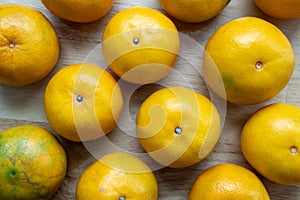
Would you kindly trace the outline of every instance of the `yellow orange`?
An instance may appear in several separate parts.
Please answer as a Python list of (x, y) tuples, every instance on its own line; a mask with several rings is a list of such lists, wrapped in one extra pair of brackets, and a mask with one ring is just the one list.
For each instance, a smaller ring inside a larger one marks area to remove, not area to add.
[(121, 91), (116, 81), (109, 72), (95, 65), (86, 63), (82, 63), (64, 67), (56, 73), (49, 82), (46, 88), (44, 97), (45, 111), (49, 122), (52, 128), (60, 135), (70, 140), (78, 142), (96, 139), (111, 131), (116, 126), (116, 122), (120, 115), (123, 107), (123, 99)]
[(114, 0), (89, 0), (85, 1), (79, 0), (41, 0), (45, 7), (54, 14), (63, 19), (75, 22), (84, 23), (92, 22), (97, 20), (103, 17), (109, 11), (113, 4)]
[(253, 104), (267, 101), (276, 95), (288, 84), (293, 72), (295, 63), (295, 59), (292, 47), (286, 36), (276, 27), (272, 24), (264, 20), (253, 17), (242, 17), (231, 21), (220, 27), (211, 37), (206, 44), (203, 59), (203, 67), (204, 75), (209, 85), (217, 94), (230, 102), (238, 104)]
[(259, 110), (250, 117), (243, 128), (241, 138), (241, 146), (243, 154), (249, 163), (261, 174), (268, 179), (278, 184), (291, 185), (300, 184), (300, 159), (299, 155), (300, 143), (300, 108), (291, 104), (281, 103), (277, 103), (265, 107)]
[(298, 0), (254, 0), (256, 4), (263, 12), (272, 17), (282, 19), (289, 19), (300, 18), (300, 1)]
[(63, 148), (53, 135), (44, 129), (37, 126), (29, 125), (23, 125), (9, 128), (0, 132), (0, 183), (0, 199), (17, 199), (32, 200), (49, 199), (58, 189), (64, 180), (67, 168), (67, 161), (66, 154)]
[(179, 50), (180, 43), (177, 28), (171, 20), (158, 11), (150, 8), (142, 7), (132, 7), (121, 11), (112, 17), (104, 31), (102, 41), (103, 41), (102, 45), (104, 57), (111, 70), (121, 78), (127, 81), (140, 84), (152, 83), (166, 76), (175, 63)]
[(191, 188), (189, 193), (188, 200), (227, 200), (266, 200), (271, 200), (263, 184), (255, 174), (249, 170), (243, 167), (233, 164), (219, 164), (209, 168), (199, 175), (193, 184)]
[(210, 19), (216, 16), (227, 6), (230, 1), (231, 0), (213, 0), (215, 1), (207, 0), (159, 0), (160, 3), (163, 8), (172, 16), (177, 19), (185, 22), (196, 23), (205, 21)]
[(158, 200), (158, 187), (156, 179), (150, 169), (143, 161), (136, 157), (126, 153), (115, 152), (117, 153), (110, 153), (105, 155), (86, 169), (81, 176), (78, 183), (76, 193), (76, 200), (91, 200), (95, 199), (108, 200), (125, 200), (129, 199), (136, 200)]
[(59, 42), (54, 29), (52, 25), (42, 13), (35, 9), (17, 4), (1, 4), (0, 7), (0, 82), (12, 86), (24, 86), (38, 81), (44, 78), (54, 67), (59, 57)]
[(169, 87), (157, 91), (146, 99), (141, 106), (138, 112), (136, 121), (137, 127), (137, 135), (142, 146), (151, 157), (163, 166), (168, 166), (174, 168), (181, 168), (196, 164), (211, 154), (218, 142), (220, 134), (220, 118), (218, 112), (209, 99), (197, 92), (188, 88), (178, 87)]

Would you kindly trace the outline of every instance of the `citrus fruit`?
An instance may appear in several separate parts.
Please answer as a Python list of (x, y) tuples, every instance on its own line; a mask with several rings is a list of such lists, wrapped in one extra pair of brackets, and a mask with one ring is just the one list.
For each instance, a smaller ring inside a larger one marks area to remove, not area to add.
[(86, 23), (95, 21), (103, 17), (109, 11), (113, 4), (114, 0), (90, 0), (86, 1), (78, 0), (41, 0), (42, 2), (48, 10), (57, 16), (63, 19), (75, 22), (82, 23)]
[(127, 81), (140, 84), (152, 83), (166, 76), (175, 63), (178, 55), (180, 43), (177, 28), (171, 20), (158, 11), (150, 8), (142, 7), (130, 7), (114, 15), (107, 25), (104, 31), (102, 41), (102, 49), (104, 57), (111, 70), (121, 78)]
[(246, 159), (250, 164), (254, 168), (266, 178), (278, 184), (289, 185), (300, 184), (300, 159), (299, 155), (300, 143), (300, 108), (290, 104), (282, 103), (277, 103), (265, 107), (259, 110), (254, 114), (250, 118), (243, 127), (241, 138), (241, 144), (242, 152)]
[(54, 29), (50, 22), (45, 17), (42, 13), (32, 8), (15, 4), (1, 4), (0, 7), (0, 82), (12, 86), (21, 86), (33, 83), (42, 79), (50, 72), (57, 62), (59, 54), (59, 43)]
[(53, 76), (46, 88), (44, 98), (44, 102), (46, 115), (51, 126), (57, 133), (65, 138), (75, 142), (86, 141), (96, 139), (111, 131), (116, 126), (116, 122), (120, 115), (123, 107), (123, 99), (121, 91), (116, 81), (109, 72), (95, 65), (86, 63), (82, 63), (64, 67)]
[(289, 81), (294, 69), (295, 61), (293, 50), (290, 43), (284, 34), (276, 27), (267, 21), (253, 17), (243, 17), (231, 21), (220, 27), (211, 37), (206, 44), (203, 59), (203, 69), (205, 78), (212, 89), (220, 96), (232, 103), (241, 104), (253, 104), (263, 102), (270, 99), (276, 95), (286, 86)]
[(126, 153), (116, 152), (114, 153), (110, 153), (105, 155), (86, 169), (81, 176), (78, 183), (76, 193), (76, 200), (89, 200), (93, 199), (110, 200), (158, 200), (158, 187), (156, 179), (154, 175), (150, 169), (143, 161), (136, 157)]
[(198, 163), (209, 155), (214, 149), (219, 139), (220, 133), (220, 118), (218, 112), (210, 100), (194, 90), (182, 87), (171, 87), (164, 88), (155, 92), (146, 99), (142, 104), (138, 112), (136, 122), (137, 126), (136, 131), (141, 145), (152, 158), (162, 165), (174, 168), (183, 168)]
[(283, 19), (287, 19), (300, 18), (300, 1), (298, 0), (275, 0), (277, 1), (271, 0), (255, 0), (256, 5), (265, 13), (270, 16), (276, 18)]
[(269, 196), (263, 184), (260, 180), (254, 173), (247, 169), (243, 167), (233, 164), (219, 164), (209, 168), (199, 175), (193, 184), (191, 188), (189, 193), (188, 200), (199, 200), (197, 199), (206, 200), (241, 200), (239, 199), (248, 200), (270, 200)]
[(231, 0), (216, 0), (212, 1), (208, 0), (159, 0), (159, 1), (161, 5), (164, 9), (167, 12), (173, 17), (177, 19), (185, 22), (196, 23), (205, 21), (210, 19), (216, 16), (227, 6), (230, 1)]
[(51, 133), (40, 127), (31, 125), (25, 125), (10, 128), (0, 132), (0, 199), (14, 199), (33, 200), (48, 199), (57, 191), (64, 179), (66, 173), (67, 163), (66, 153), (61, 145)]

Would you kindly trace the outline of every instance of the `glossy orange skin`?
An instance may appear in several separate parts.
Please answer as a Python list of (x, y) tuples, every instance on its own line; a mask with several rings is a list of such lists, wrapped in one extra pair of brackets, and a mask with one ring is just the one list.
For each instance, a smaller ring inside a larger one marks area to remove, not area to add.
[(246, 123), (243, 128), (241, 138), (241, 146), (243, 154), (252, 167), (254, 168), (266, 178), (276, 183), (286, 185), (291, 185), (300, 184), (300, 159), (299, 155), (300, 143), (300, 108), (291, 104), (281, 103), (277, 103), (262, 108), (253, 114)]
[(206, 45), (203, 57), (203, 69), (205, 78), (213, 90), (220, 96), (230, 102), (236, 104), (257, 104), (269, 100), (278, 94), (288, 83), (294, 71), (295, 65), (295, 56), (291, 45), (288, 39), (281, 30), (272, 24), (262, 19), (254, 17), (243, 17), (229, 21), (223, 25), (211, 36)]
[[(201, 94), (191, 89), (177, 86), (178, 87), (169, 87), (158, 90), (148, 97), (141, 105), (137, 115), (136, 122), (137, 127), (136, 131), (139, 141), (142, 146), (151, 157), (163, 166), (168, 166), (174, 168), (181, 168), (193, 165), (201, 161), (210, 155), (215, 148), (219, 140), (221, 127), (220, 117), (217, 110), (210, 100)], [(175, 129), (180, 128), (182, 132), (176, 135)]]
[(103, 17), (109, 11), (113, 4), (114, 0), (88, 0), (84, 1), (80, 0), (41, 0), (45, 7), (49, 10), (54, 14), (63, 19), (75, 22), (82, 23), (87, 23), (95, 21)]
[[(47, 118), (54, 131), (66, 139), (77, 142), (93, 140), (101, 137), (110, 132), (117, 125), (117, 121), (121, 114), (123, 107), (123, 98), (121, 90), (118, 84), (112, 75), (104, 69), (95, 65), (87, 63), (80, 63), (64, 67), (55, 74), (49, 82), (46, 88), (44, 96), (44, 105)], [(82, 96), (82, 102), (78, 101), (77, 99), (78, 95)]]
[(254, 0), (256, 4), (263, 12), (272, 17), (280, 19), (293, 19), (300, 18), (300, 0)]
[(127, 153), (119, 152), (113, 152), (105, 155), (86, 169), (81, 176), (78, 183), (76, 191), (76, 200), (118, 200), (123, 197), (127, 200), (158, 200), (158, 187), (156, 179), (154, 175), (150, 169), (143, 161), (136, 157)]
[[(132, 7), (123, 10), (113, 16), (105, 28), (102, 40), (102, 48), (104, 57), (111, 70), (121, 78), (132, 83), (143, 84), (151, 83), (157, 81), (166, 76), (175, 64), (179, 52), (180, 44), (179, 35), (175, 24), (167, 17), (157, 10), (145, 7)], [(135, 38), (139, 39), (137, 43), (133, 42)]]
[(42, 13), (35, 9), (26, 6), (14, 4), (1, 4), (0, 7), (0, 83), (2, 83), (13, 86), (24, 86), (38, 81), (44, 78), (53, 68), (57, 62), (59, 55), (59, 42), (54, 28), (52, 25)]
[(269, 196), (263, 184), (255, 174), (249, 170), (243, 167), (233, 164), (219, 164), (209, 168), (199, 175), (193, 184), (191, 188), (189, 193), (188, 200), (227, 200), (270, 200)]
[(161, 5), (170, 15), (179, 20), (186, 22), (193, 23), (197, 23), (206, 21), (216, 16), (227, 6), (230, 1), (231, 0), (213, 0), (215, 1), (207, 0), (159, 0), (159, 1)]

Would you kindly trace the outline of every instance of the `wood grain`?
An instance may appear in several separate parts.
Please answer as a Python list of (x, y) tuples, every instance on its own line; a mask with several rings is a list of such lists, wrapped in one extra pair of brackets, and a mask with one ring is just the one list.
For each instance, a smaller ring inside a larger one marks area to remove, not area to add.
[[(196, 42), (196, 48), (183, 47), (180, 53), (181, 57), (176, 64), (175, 71), (158, 83), (162, 85), (180, 85), (189, 86), (206, 95), (210, 94), (199, 72), (199, 63), (201, 63), (202, 48), (215, 30), (223, 24), (233, 19), (244, 16), (256, 16), (267, 20), (279, 27), (288, 37), (293, 47), (296, 58), (296, 67), (292, 79), (286, 88), (272, 100), (256, 105), (243, 106), (230, 104), (221, 104), (220, 108), (224, 118), (224, 125), (219, 143), (212, 155), (200, 163), (196, 165), (182, 169), (163, 168), (154, 172), (159, 184), (159, 200), (174, 200), (187, 199), (188, 191), (196, 177), (204, 170), (213, 165), (220, 163), (234, 163), (251, 169), (240, 152), (240, 133), (243, 125), (252, 113), (263, 106), (275, 102), (286, 102), (300, 106), (300, 20), (281, 20), (273, 19), (263, 14), (254, 4), (252, 0), (232, 0), (219, 16), (206, 22), (198, 24), (188, 24), (172, 19), (183, 37), (189, 37), (189, 42)], [(106, 24), (113, 15), (127, 7), (136, 6), (145, 6), (157, 9), (164, 13), (157, 0), (116, 0), (110, 12), (103, 18), (93, 23), (85, 24), (77, 24), (59, 19), (47, 11), (40, 1), (32, 0), (1, 0), (0, 3), (16, 3), (28, 5), (37, 8), (47, 16), (54, 26), (59, 37), (61, 50), (59, 62), (49, 76), (38, 83), (21, 88), (16, 88), (0, 85), (0, 130), (23, 124), (35, 124), (54, 132), (49, 125), (45, 116), (43, 106), (43, 95), (45, 87), (50, 78), (61, 68), (67, 65), (81, 62), (86, 60), (107, 68), (102, 59), (100, 50), (102, 34)], [(128, 104), (125, 109), (129, 114), (120, 120), (120, 127), (115, 129), (105, 138), (124, 150), (136, 153), (143, 151), (133, 136), (134, 130), (133, 122), (140, 104), (147, 96), (160, 87), (159, 84), (140, 87), (133, 95), (128, 97)], [(64, 182), (58, 191), (51, 199), (58, 200), (75, 199), (75, 192), (77, 181), (81, 174), (91, 163), (95, 161), (95, 157), (85, 148), (91, 144), (72, 143), (56, 135), (66, 149), (68, 156), (68, 172)], [(261, 178), (273, 200), (279, 200), (283, 199), (296, 200), (300, 199), (300, 186), (282, 186), (269, 181), (257, 174)], [(121, 86), (126, 94), (130, 87)], [(99, 140), (97, 144), (105, 145), (105, 141)], [(99, 149), (99, 156), (105, 152)], [(179, 72), (183, 77), (178, 76)]]

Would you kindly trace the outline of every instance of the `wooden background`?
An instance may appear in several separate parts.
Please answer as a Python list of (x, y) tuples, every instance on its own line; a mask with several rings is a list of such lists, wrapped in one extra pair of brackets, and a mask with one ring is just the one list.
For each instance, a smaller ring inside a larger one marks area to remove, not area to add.
[[(219, 16), (206, 22), (197, 24), (189, 24), (172, 19), (181, 33), (182, 37), (187, 39), (187, 43), (183, 43), (179, 58), (174, 71), (165, 79), (158, 83), (164, 86), (175, 85), (189, 86), (206, 95), (210, 94), (198, 70), (201, 63), (202, 48), (214, 31), (224, 23), (236, 18), (244, 16), (257, 16), (273, 23), (283, 31), (292, 43), (296, 58), (295, 71), (291, 80), (287, 87), (273, 99), (261, 104), (246, 106), (218, 103), (219, 110), (223, 117), (224, 125), (219, 143), (217, 147), (210, 157), (198, 164), (182, 169), (175, 169), (165, 168), (154, 171), (159, 184), (159, 199), (165, 200), (186, 199), (190, 187), (197, 176), (204, 170), (213, 165), (220, 163), (234, 163), (251, 169), (241, 154), (240, 145), (240, 134), (242, 126), (252, 113), (263, 106), (275, 102), (287, 102), (300, 106), (300, 65), (300, 19), (294, 20), (276, 20), (265, 15), (254, 5), (253, 0), (232, 0)], [(47, 11), (39, 0), (0, 0), (0, 3), (16, 3), (28, 5), (37, 8), (47, 16), (54, 26), (59, 37), (61, 50), (59, 62), (49, 76), (40, 82), (21, 88), (16, 88), (0, 85), (0, 130), (23, 124), (36, 124), (49, 130), (55, 134), (47, 122), (43, 107), (43, 95), (45, 86), (53, 74), (62, 67), (72, 64), (87, 61), (106, 67), (100, 52), (102, 33), (107, 23), (112, 16), (125, 8), (135, 6), (145, 6), (157, 9), (164, 13), (157, 0), (116, 0), (110, 12), (103, 18), (93, 23), (87, 24), (77, 24), (59, 19)], [(75, 199), (75, 192), (77, 181), (81, 174), (90, 164), (94, 162), (96, 157), (113, 150), (103, 148), (91, 153), (92, 143), (83, 144), (70, 142), (58, 136), (68, 154), (68, 172), (64, 182), (58, 191), (51, 199), (58, 200)], [(128, 95), (128, 103), (125, 107), (125, 111), (120, 123), (120, 127), (116, 129), (98, 142), (100, 143), (108, 139), (114, 144), (124, 150), (134, 153), (141, 153), (142, 151), (133, 134), (134, 127), (131, 126), (135, 119), (135, 116), (140, 104), (148, 95), (160, 86), (154, 85), (142, 87), (136, 91), (132, 97)], [(283, 186), (270, 182), (259, 175), (273, 200), (287, 199), (292, 200), (300, 199), (300, 186)], [(133, 89), (124, 83), (127, 87), (121, 86), (125, 90)], [(194, 43), (191, 49), (188, 42)]]

